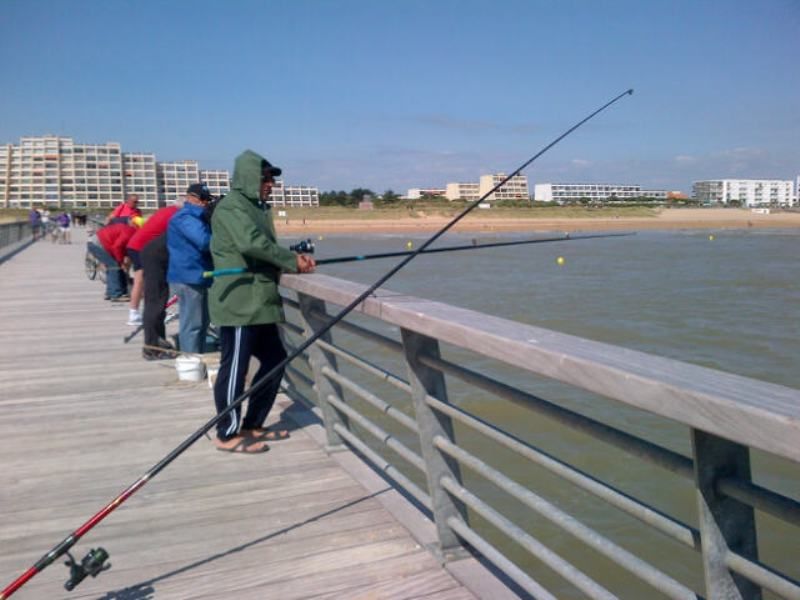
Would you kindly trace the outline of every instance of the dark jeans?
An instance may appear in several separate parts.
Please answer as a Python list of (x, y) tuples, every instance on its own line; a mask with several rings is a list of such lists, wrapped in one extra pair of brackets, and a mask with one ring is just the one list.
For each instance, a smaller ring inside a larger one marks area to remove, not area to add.
[[(221, 413), (242, 394), (251, 356), (257, 358), (261, 364), (253, 380), (255, 384), (287, 356), (275, 324), (263, 324), (237, 327), (223, 326), (219, 327), (219, 336), (221, 348), (221, 363), (214, 389), (214, 394), (217, 413)], [(247, 412), (241, 421), (241, 406), (238, 406), (217, 423), (217, 435), (220, 440), (227, 440), (236, 435), (240, 429), (250, 429), (262, 427), (274, 403), (283, 375), (283, 368), (265, 386), (249, 398)]]
[(143, 320), (144, 344), (150, 346), (158, 346), (160, 340), (166, 337), (164, 320), (166, 315), (165, 306), (169, 297), (169, 287), (167, 281), (168, 253), (165, 233), (146, 245), (141, 253), (144, 287), (144, 299)]
[(127, 294), (127, 286), (128, 280), (127, 275), (120, 265), (102, 246), (93, 242), (87, 242), (88, 249), (102, 264), (106, 266), (106, 296), (113, 298)]

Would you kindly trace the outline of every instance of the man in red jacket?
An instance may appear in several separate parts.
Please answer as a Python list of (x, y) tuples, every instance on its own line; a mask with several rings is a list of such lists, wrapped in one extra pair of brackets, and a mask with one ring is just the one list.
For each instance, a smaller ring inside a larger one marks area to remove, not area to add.
[(145, 246), (166, 232), (168, 223), (174, 214), (179, 210), (179, 206), (169, 206), (160, 209), (147, 219), (139, 229), (132, 237), (127, 244), (126, 253), (131, 262), (133, 269), (133, 284), (130, 295), (129, 315), (127, 325), (136, 326), (142, 323), (142, 318), (139, 309), (144, 289), (143, 262), (141, 254)]
[(106, 225), (119, 222), (130, 223), (133, 217), (141, 217), (142, 215), (141, 211), (138, 207), (139, 198), (137, 194), (132, 194), (127, 197), (125, 201), (120, 203), (107, 217), (105, 223)]
[(134, 226), (123, 223), (115, 223), (101, 228), (96, 232), (98, 243), (88, 242), (88, 249), (100, 262), (106, 266), (106, 299), (114, 301), (126, 301), (130, 299), (127, 293), (127, 265), (126, 246), (136, 231)]

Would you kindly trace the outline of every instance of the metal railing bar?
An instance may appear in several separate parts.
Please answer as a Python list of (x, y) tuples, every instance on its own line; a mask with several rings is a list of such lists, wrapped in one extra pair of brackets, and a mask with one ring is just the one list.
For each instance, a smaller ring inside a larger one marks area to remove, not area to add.
[(281, 294), (281, 298), (282, 302), (294, 309), (300, 310), (299, 302), (292, 298), (288, 296)]
[(327, 401), (338, 410), (343, 413), (354, 422), (361, 426), (366, 431), (383, 444), (395, 452), (409, 463), (424, 473), (425, 471), (425, 463), (422, 457), (406, 446), (396, 438), (374, 423), (357, 411), (332, 395), (328, 395)]
[(313, 389), (315, 385), (314, 381), (295, 367), (288, 365), (286, 368), (286, 370), (290, 375), (298, 378), (303, 383), (309, 387)]
[(442, 437), (438, 435), (434, 441), (435, 446), (475, 472), (488, 480), (587, 545), (672, 598), (698, 598), (692, 590), (579, 521), (543, 498), (510, 479), (498, 471)]
[(446, 372), (474, 386), (523, 406), (571, 428), (586, 433), (634, 456), (650, 462), (693, 481), (693, 461), (689, 458), (575, 412), (558, 406), (548, 401), (488, 377), (441, 359), (436, 359), (429, 356), (420, 356), (419, 361), (426, 365)]
[(800, 526), (800, 503), (794, 500), (753, 483), (734, 477), (723, 477), (716, 482), (716, 488), (718, 492), (770, 514), (796, 526)]
[(430, 496), (376, 452), (367, 445), (340, 423), (335, 423), (334, 428), (344, 441), (356, 449), (363, 456), (369, 460), (376, 468), (385, 473), (408, 492), (428, 510), (432, 511)]
[(317, 418), (321, 423), (322, 419), (322, 411), (312, 400), (305, 396), (296, 389), (291, 387), (283, 388), (283, 393), (292, 400), (301, 404), (310, 410)]
[(524, 549), (566, 580), (592, 598), (599, 598), (610, 600), (617, 597), (570, 563), (516, 525), (506, 517), (490, 506), (449, 477), (445, 476), (439, 481), (445, 490), (480, 515)]
[(369, 391), (341, 374), (336, 372), (326, 366), (322, 368), (322, 373), (330, 379), (338, 383), (343, 387), (349, 390), (361, 398), (380, 411), (404, 426), (412, 432), (418, 432), (417, 424), (415, 420)]
[[(337, 323), (337, 326), (349, 332), (374, 342), (390, 350), (398, 353), (402, 353), (402, 343), (387, 337), (379, 333), (347, 321), (343, 320)], [(314, 310), (312, 313), (315, 317), (329, 322), (332, 318), (326, 313)]]
[(800, 583), (761, 564), (746, 558), (732, 551), (728, 551), (725, 556), (725, 564), (731, 570), (747, 578), (754, 583), (784, 598), (792, 600), (800, 600)]
[(429, 396), (426, 403), (434, 409), (445, 414), (502, 445), (508, 449), (535, 463), (628, 514), (687, 546), (699, 550), (701, 545), (699, 531), (639, 501), (625, 493), (577, 469), (539, 449), (452, 405)]
[(507, 558), (498, 550), (479, 535), (461, 520), (455, 517), (451, 517), (447, 521), (448, 526), (461, 538), (531, 595), (538, 600), (557, 600), (557, 597), (553, 595), (534, 580)]
[(366, 360), (359, 357), (351, 352), (333, 344), (321, 340), (317, 340), (316, 344), (320, 347), (335, 354), (350, 363), (375, 376), (401, 390), (407, 393), (411, 394), (411, 387), (409, 383), (396, 375)]
[(277, 324), (282, 328), (288, 330), (288, 331), (301, 337), (303, 337), (305, 332), (303, 328), (293, 323), (286, 321)]

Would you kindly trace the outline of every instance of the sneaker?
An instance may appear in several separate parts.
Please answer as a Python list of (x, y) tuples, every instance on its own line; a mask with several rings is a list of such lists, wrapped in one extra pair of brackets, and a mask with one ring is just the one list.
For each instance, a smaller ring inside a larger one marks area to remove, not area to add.
[(112, 302), (127, 302), (131, 299), (129, 295), (121, 295), (119, 296), (115, 296), (108, 299)]
[(142, 348), (142, 358), (148, 361), (163, 360), (174, 358), (172, 353), (171, 353), (153, 349), (149, 348)]
[(142, 318), (140, 312), (132, 308), (129, 312), (129, 317), (126, 325), (133, 326), (137, 326), (142, 324)]

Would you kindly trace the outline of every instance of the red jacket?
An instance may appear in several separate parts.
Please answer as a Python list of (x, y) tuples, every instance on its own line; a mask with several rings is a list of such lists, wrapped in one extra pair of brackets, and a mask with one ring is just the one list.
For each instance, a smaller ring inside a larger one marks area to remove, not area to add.
[(135, 233), (128, 243), (127, 248), (140, 252), (151, 241), (162, 234), (166, 232), (168, 224), (173, 215), (179, 210), (179, 206), (168, 206), (160, 209), (147, 219), (147, 221)]
[(131, 238), (137, 231), (135, 227), (124, 223), (117, 223), (105, 226), (97, 230), (97, 238), (103, 248), (120, 264), (121, 264), (126, 254), (126, 247)]
[(131, 218), (137, 216), (141, 216), (141, 210), (137, 207), (138, 208), (133, 208), (124, 201), (113, 210), (109, 218)]

